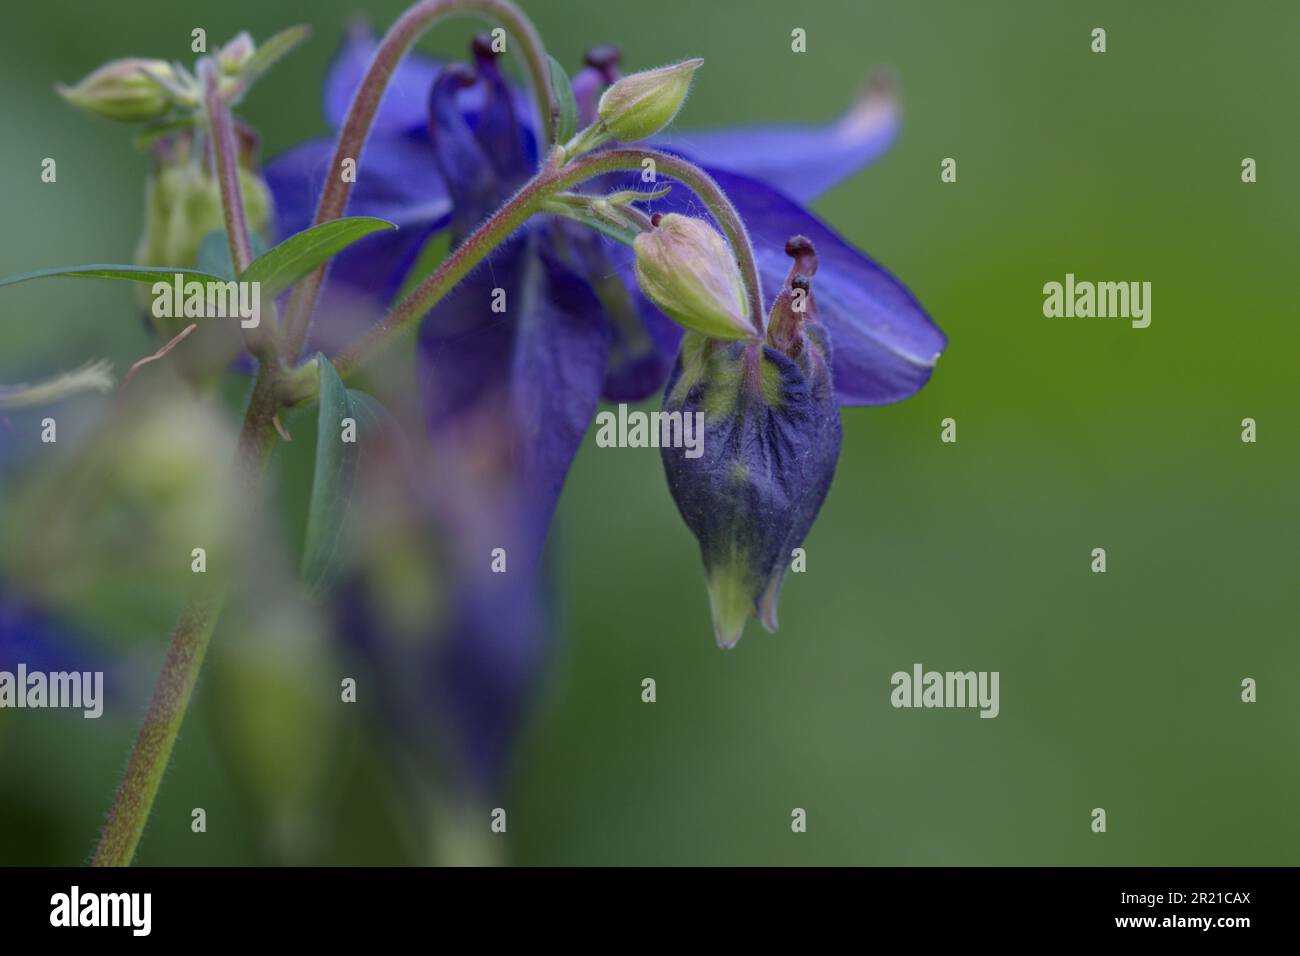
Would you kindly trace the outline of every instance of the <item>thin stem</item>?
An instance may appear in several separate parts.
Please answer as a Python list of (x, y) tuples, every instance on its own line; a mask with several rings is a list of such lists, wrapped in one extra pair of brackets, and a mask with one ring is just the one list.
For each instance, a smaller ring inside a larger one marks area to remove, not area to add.
[[(211, 130), (211, 139), (234, 275), (239, 277), (253, 260), (253, 255), (239, 171), (239, 155), (231, 110), (220, 90), (215, 62), (209, 57), (199, 62), (198, 70), (203, 85), (205, 108)], [(278, 364), (273, 336), (266, 334), (271, 322), (252, 328), (241, 329), (246, 348), (264, 363)]]
[(758, 267), (747, 229), (737, 210), (716, 182), (703, 170), (683, 158), (654, 150), (633, 148), (610, 150), (590, 156), (589, 161), (593, 169), (591, 176), (610, 171), (623, 170), (641, 170), (644, 159), (649, 158), (654, 162), (656, 171), (677, 180), (690, 189), (702, 200), (721, 228), (733, 250), (748, 297), (752, 321), (759, 334), (763, 334), (766, 316)]
[(191, 334), (198, 329), (198, 323), (191, 323), (163, 346), (150, 355), (139, 359), (131, 365), (120, 384), (119, 390), (124, 391), (140, 368), (164, 358)]
[[(551, 144), (558, 110), (551, 94), (549, 62), (541, 39), (528, 17), (508, 0), (421, 0), (401, 15), (382, 40), (351, 103), (339, 135), (314, 220), (316, 225), (344, 216), (353, 185), (340, 175), (345, 158), (358, 163), (385, 91), (400, 62), (418, 39), (440, 19), (454, 13), (477, 14), (504, 25), (510, 38), (519, 44), (539, 107), (541, 147), (544, 154)], [(327, 267), (323, 264), (298, 284), (290, 300), (285, 323), (286, 354), (291, 361), (301, 352)]]
[[(181, 612), (146, 715), (115, 798), (93, 862), (99, 866), (124, 866), (130, 864), (148, 819), (194, 689), (209, 642), (225, 602), (224, 586), (191, 597)], [(235, 274), (241, 275), (253, 258), (239, 179), (237, 148), (229, 106), (220, 95), (213, 61), (209, 59), (200, 62), (206, 109), (209, 118), (227, 232)], [(271, 337), (245, 333), (250, 350), (261, 359), (238, 443), (237, 476), (250, 496), (256, 491), (273, 447), (280, 375)], [(176, 339), (161, 351), (164, 355), (175, 343)]]
[(464, 277), (536, 212), (545, 198), (559, 189), (545, 170), (524, 187), (448, 256), (436, 270), (360, 339), (341, 353), (333, 362), (341, 376), (345, 376), (389, 346), (424, 315)]
[(253, 258), (239, 174), (238, 151), (230, 109), (220, 94), (215, 64), (210, 58), (199, 63), (199, 72), (203, 83), (206, 112), (211, 126), (211, 137), (222, 198), (226, 229), (235, 275), (241, 275)]
[(218, 617), (220, 599), (209, 598), (188, 600), (173, 631), (170, 645), (148, 710), (114, 800), (109, 817), (92, 861), (93, 866), (126, 866), (130, 864), (143, 832), (190, 699), (207, 646)]
[[(96, 866), (129, 866), (143, 833), (196, 684), (205, 653), (225, 602), (225, 588), (220, 586), (188, 600), (175, 627), (148, 710), (134, 746), (92, 862)], [(238, 479), (250, 493), (260, 481), (274, 444), (273, 417), (276, 405), (275, 374), (263, 364), (252, 392), (239, 441)]]
[(718, 222), (732, 247), (746, 290), (752, 319), (758, 332), (762, 335), (765, 317), (759, 273), (746, 228), (734, 206), (711, 177), (688, 161), (652, 149), (620, 148), (585, 155), (560, 168), (548, 164), (476, 231), (469, 236), (439, 267), (368, 332), (333, 360), (341, 376), (346, 376), (390, 346), (421, 319), (463, 277), (556, 194), (598, 175), (621, 170), (642, 170), (645, 158), (653, 159), (658, 170), (674, 178), (695, 192)]

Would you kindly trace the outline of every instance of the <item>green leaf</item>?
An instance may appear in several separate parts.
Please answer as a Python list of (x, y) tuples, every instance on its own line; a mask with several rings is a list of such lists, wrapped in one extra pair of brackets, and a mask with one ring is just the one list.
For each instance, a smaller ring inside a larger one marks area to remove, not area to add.
[(548, 55), (552, 98), (558, 109), (558, 114), (555, 119), (556, 125), (554, 141), (562, 145), (570, 140), (576, 131), (577, 119), (577, 109), (570, 79), (563, 67), (552, 57)]
[(316, 456), (302, 563), (302, 578), (312, 588), (319, 591), (328, 585), (335, 568), (337, 552), (341, 542), (346, 515), (355, 479), (358, 443), (344, 441), (344, 419), (355, 418), (352, 400), (335, 368), (323, 353), (316, 357), (319, 376), (319, 403)]
[(115, 279), (147, 283), (163, 281), (170, 283), (176, 274), (197, 279), (223, 281), (219, 276), (194, 269), (105, 264), (89, 264), (85, 265), (58, 267), (27, 272), (0, 279), (0, 287), (47, 277), (69, 277)]
[(203, 237), (198, 248), (196, 266), (202, 271), (228, 279), (234, 279), (232, 260), (225, 232), (221, 229), (210, 232)]
[(276, 63), (301, 43), (307, 39), (311, 32), (310, 26), (298, 25), (286, 29), (274, 35), (259, 45), (240, 71), (240, 79), (246, 88), (251, 85)]
[(397, 228), (394, 224), (385, 220), (371, 217), (345, 217), (314, 226), (295, 234), (257, 257), (240, 276), (242, 281), (256, 281), (261, 283), (261, 295), (265, 298), (273, 298), (351, 244), (377, 231)]
[[(207, 234), (201, 241), (198, 249), (196, 267), (201, 271), (230, 280), (235, 279), (229, 245), (224, 229), (218, 229)], [(256, 233), (249, 237), (254, 256), (260, 255), (267, 251), (267, 245)]]
[(377, 399), (365, 392), (349, 388), (347, 395), (357, 427), (358, 439), (368, 435), (382, 427), (393, 422), (391, 414)]
[(560, 194), (542, 202), (542, 210), (567, 218), (628, 246), (632, 246), (637, 236), (641, 234), (641, 230), (630, 222), (599, 215), (592, 208), (591, 197)]

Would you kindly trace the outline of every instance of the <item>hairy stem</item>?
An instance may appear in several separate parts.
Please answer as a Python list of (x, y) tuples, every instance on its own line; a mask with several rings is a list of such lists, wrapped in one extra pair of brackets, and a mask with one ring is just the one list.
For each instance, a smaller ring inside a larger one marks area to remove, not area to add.
[(206, 59), (199, 64), (199, 74), (203, 83), (205, 108), (211, 129), (211, 138), (222, 199), (226, 230), (235, 276), (241, 275), (253, 258), (239, 174), (238, 151), (230, 109), (220, 95), (214, 60)]
[(685, 160), (653, 150), (629, 147), (588, 154), (563, 167), (546, 166), (500, 209), (473, 233), (426, 279), (361, 338), (341, 352), (333, 362), (343, 377), (375, 357), (408, 331), (466, 275), (553, 196), (595, 176), (617, 171), (642, 170), (644, 159), (653, 159), (658, 170), (688, 186), (704, 203), (720, 225), (733, 250), (741, 274), (755, 327), (762, 335), (765, 315), (757, 265), (745, 225), (729, 199), (707, 173)]
[[(199, 75), (203, 84), (205, 111), (208, 118), (225, 223), (234, 274), (238, 278), (253, 260), (252, 248), (239, 172), (239, 153), (230, 107), (220, 93), (215, 62), (209, 57), (199, 63)], [(266, 334), (266, 325), (241, 330), (249, 352), (265, 362), (275, 362), (274, 338)]]
[[(92, 862), (98, 866), (129, 866), (149, 817), (188, 706), (210, 641), (226, 599), (224, 586), (191, 596), (184, 606), (173, 633), (154, 692)], [(230, 110), (219, 94), (214, 63), (209, 58), (200, 64), (227, 232), (235, 274), (239, 276), (253, 259), (239, 179), (238, 156)], [(237, 477), (246, 493), (255, 494), (274, 444), (274, 429), (279, 393), (279, 366), (271, 338), (246, 331), (249, 348), (261, 361), (239, 438)]]
[[(180, 728), (186, 713), (211, 637), (225, 602), (225, 588), (220, 586), (207, 593), (194, 595), (187, 601), (172, 634), (170, 644), (145, 717), (115, 797), (91, 865), (98, 866), (129, 866), (147, 823)], [(249, 493), (256, 491), (274, 444), (273, 418), (276, 406), (274, 374), (265, 364), (260, 371), (251, 395), (239, 441), (238, 479)]]
[(452, 252), (435, 271), (364, 335), (333, 360), (341, 377), (347, 375), (379, 354), (413, 326), (464, 277), (539, 209), (542, 201), (560, 188), (544, 172), (533, 179)]
[[(440, 19), (455, 13), (477, 14), (505, 26), (510, 40), (519, 44), (539, 107), (541, 147), (544, 153), (551, 143), (557, 109), (550, 90), (550, 70), (544, 46), (530, 20), (509, 0), (422, 0), (408, 9), (393, 25), (382, 40), (362, 82), (352, 100), (338, 138), (314, 221), (315, 225), (344, 216), (353, 183), (345, 182), (340, 172), (345, 158), (358, 163), (384, 94), (397, 67), (415, 42)], [(285, 325), (286, 354), (291, 362), (301, 351), (327, 267), (323, 264), (298, 284), (290, 300)]]
[(132, 860), (150, 813), (192, 693), (205, 652), (219, 614), (220, 597), (194, 598), (187, 602), (176, 625), (148, 711), (139, 733), (92, 861), (93, 866), (128, 866)]

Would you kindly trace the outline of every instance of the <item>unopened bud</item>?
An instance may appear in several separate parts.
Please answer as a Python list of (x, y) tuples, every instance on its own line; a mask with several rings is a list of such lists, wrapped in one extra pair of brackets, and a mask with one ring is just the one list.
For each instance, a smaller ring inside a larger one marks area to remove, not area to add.
[(217, 55), (217, 61), (221, 72), (227, 75), (236, 75), (253, 55), (256, 48), (253, 40), (247, 31), (242, 31), (222, 48)]
[(73, 88), (58, 83), (55, 88), (66, 100), (81, 109), (117, 121), (131, 123), (153, 120), (165, 116), (173, 107), (174, 99), (164, 84), (175, 78), (174, 69), (164, 61), (133, 58), (110, 61), (87, 76)]
[(736, 261), (726, 240), (707, 222), (677, 214), (669, 214), (660, 218), (655, 228), (636, 237), (634, 241), (636, 277), (640, 288), (652, 302), (677, 323), (713, 339), (734, 340), (754, 338), (757, 334), (750, 320), (749, 305)]
[(597, 110), (602, 125), (611, 138), (626, 142), (638, 141), (652, 136), (670, 123), (685, 101), (694, 73), (704, 61), (696, 58), (658, 69), (636, 73), (621, 78), (607, 89), (600, 99)]

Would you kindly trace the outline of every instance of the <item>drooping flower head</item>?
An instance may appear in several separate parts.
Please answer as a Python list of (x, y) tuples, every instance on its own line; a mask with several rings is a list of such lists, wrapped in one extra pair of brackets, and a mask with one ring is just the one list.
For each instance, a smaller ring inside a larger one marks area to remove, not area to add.
[(764, 342), (719, 342), (693, 332), (687, 335), (664, 397), (665, 412), (703, 416), (702, 455), (690, 457), (680, 448), (663, 447), (661, 453), (670, 489), (684, 520), (700, 542), (717, 643), (727, 649), (739, 641), (746, 619), (755, 614), (769, 630), (776, 630), (778, 593), (794, 549), (802, 543), (830, 487), (843, 435), (831, 375), (832, 358), (830, 340), (817, 320), (810, 282), (818, 264), (813, 246), (805, 237), (793, 237), (785, 246), (795, 262), (769, 316)]

